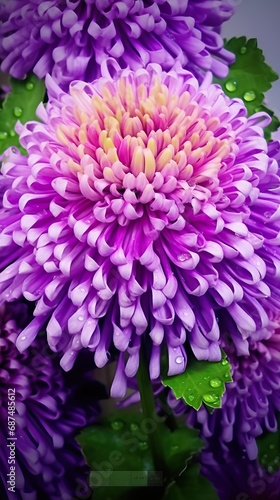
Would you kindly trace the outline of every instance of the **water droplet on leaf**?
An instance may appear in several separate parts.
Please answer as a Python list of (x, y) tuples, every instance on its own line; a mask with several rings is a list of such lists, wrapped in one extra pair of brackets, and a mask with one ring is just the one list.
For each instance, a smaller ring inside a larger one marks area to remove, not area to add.
[(141, 442), (139, 442), (139, 449), (142, 451), (144, 451), (148, 449), (148, 443), (145, 441)]
[(217, 388), (221, 386), (222, 385), (222, 381), (218, 378), (214, 378), (210, 380), (210, 386), (214, 388)]
[(230, 81), (227, 81), (225, 85), (226, 89), (230, 92), (232, 92), (236, 91), (237, 87), (237, 85), (236, 81), (232, 80), (228, 80)]
[(139, 425), (136, 423), (132, 422), (130, 425), (130, 427), (131, 431), (135, 432), (136, 431), (139, 429)]
[(246, 102), (250, 102), (254, 100), (255, 100), (256, 96), (255, 92), (253, 91), (247, 91), (243, 96), (243, 97)]
[(31, 82), (27, 82), (26, 85), (25, 84), (27, 90), (33, 90), (34, 88), (34, 84)]
[(23, 112), (22, 108), (21, 108), (17, 106), (15, 107), (14, 108), (13, 112), (16, 118), (17, 117), (21, 117), (21, 116)]
[(214, 403), (219, 400), (219, 396), (218, 396), (214, 394), (206, 394), (204, 395), (203, 396), (203, 400), (207, 403)]
[(0, 140), (2, 140), (6, 139), (8, 135), (7, 132), (2, 132), (1, 130), (0, 135)]
[(244, 46), (240, 48), (240, 54), (244, 55), (247, 51), (247, 48)]
[(15, 137), (16, 135), (15, 131), (13, 130), (12, 129), (9, 133), (9, 134), (11, 137)]
[(229, 364), (228, 360), (224, 358), (223, 358), (221, 362), (222, 365), (225, 366)]
[(117, 431), (118, 430), (122, 429), (124, 427), (124, 423), (120, 420), (116, 420), (111, 423), (111, 425), (112, 429)]

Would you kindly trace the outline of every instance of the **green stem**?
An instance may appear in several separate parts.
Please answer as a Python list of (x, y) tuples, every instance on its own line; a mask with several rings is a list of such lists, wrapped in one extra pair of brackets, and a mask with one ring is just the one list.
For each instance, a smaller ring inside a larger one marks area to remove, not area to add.
[[(155, 399), (154, 398), (153, 389), (149, 375), (148, 366), (143, 346), (142, 345), (140, 353), (140, 363), (137, 375), (138, 384), (141, 400), (143, 415), (145, 419), (153, 420), (156, 413)], [(160, 430), (159, 424), (156, 423), (157, 427), (153, 432), (148, 435), (149, 443), (153, 459), (154, 465), (156, 471), (162, 471), (164, 476), (166, 470)]]

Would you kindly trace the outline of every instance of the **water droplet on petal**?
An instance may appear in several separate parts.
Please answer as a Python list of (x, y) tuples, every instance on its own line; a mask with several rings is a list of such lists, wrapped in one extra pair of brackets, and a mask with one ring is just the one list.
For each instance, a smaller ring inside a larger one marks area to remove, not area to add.
[(252, 102), (254, 99), (255, 101), (256, 95), (254, 91), (248, 91), (244, 93), (243, 97), (246, 102)]
[(211, 393), (203, 395), (203, 400), (207, 403), (214, 403), (218, 401), (219, 400), (219, 396), (218, 396), (214, 394), (209, 394)]
[(84, 320), (84, 316), (78, 316), (78, 321), (83, 321)]
[(229, 364), (228, 360), (224, 358), (223, 358), (221, 362), (222, 365), (225, 366)]
[(27, 90), (33, 90), (34, 88), (34, 84), (31, 82), (27, 82), (26, 85), (25, 84)]
[(139, 449), (142, 451), (144, 451), (148, 449), (148, 443), (145, 441), (141, 441), (143, 442), (139, 442)]
[(188, 260), (192, 257), (188, 254), (184, 253), (185, 254), (181, 254), (178, 256), (178, 260), (181, 262), (183, 262)]
[(21, 117), (21, 116), (23, 112), (22, 108), (19, 107), (19, 106), (15, 106), (13, 112), (15, 117)]
[(130, 425), (130, 430), (134, 432), (138, 430), (139, 429), (139, 425), (136, 423), (132, 422)]
[(8, 135), (7, 132), (4, 131), (3, 133), (1, 130), (0, 135), (0, 140), (2, 140), (6, 139)]
[(81, 293), (83, 293), (87, 290), (85, 288), (81, 287), (79, 289)]
[(181, 356), (177, 356), (175, 360), (176, 364), (181, 364), (184, 360), (185, 359)]
[(244, 55), (247, 51), (247, 48), (244, 46), (240, 48), (240, 54)]
[(270, 218), (273, 212), (266, 211), (265, 213), (264, 211), (264, 217), (269, 218)]
[(26, 338), (26, 335), (24, 335), (20, 337), (21, 342), (22, 341), (26, 340), (27, 336)]
[(222, 385), (222, 381), (218, 378), (214, 378), (210, 380), (210, 386), (214, 388), (217, 388), (221, 386)]
[(120, 420), (116, 420), (111, 423), (111, 425), (112, 429), (118, 431), (116, 430), (121, 430), (124, 426), (124, 422), (123, 422)]
[(225, 85), (226, 89), (230, 92), (232, 92), (236, 91), (237, 87), (237, 85), (236, 81), (232, 80), (228, 80), (230, 81), (227, 81)]

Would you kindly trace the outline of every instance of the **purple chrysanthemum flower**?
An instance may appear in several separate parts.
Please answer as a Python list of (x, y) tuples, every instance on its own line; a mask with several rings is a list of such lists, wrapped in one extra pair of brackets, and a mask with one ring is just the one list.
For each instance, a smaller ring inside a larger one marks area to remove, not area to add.
[(165, 74), (157, 64), (135, 73), (125, 70), (114, 80), (100, 79), (92, 84), (73, 82), (68, 95), (48, 78), (49, 101), (46, 108), (39, 106), (38, 115), (44, 123), (31, 122), (18, 128), (22, 145), (28, 152), (28, 157), (22, 156), (14, 149), (8, 150), (2, 168), (3, 175), (12, 182), (3, 199), (4, 207), (0, 213), (0, 238), (1, 252), (0, 299), (10, 301), (24, 295), (26, 299), (36, 301), (35, 318), (18, 338), (17, 345), (21, 351), (30, 345), (43, 324), (47, 322), (48, 343), (53, 350), (63, 351), (62, 366), (67, 370), (71, 368), (80, 349), (86, 347), (95, 352), (95, 363), (100, 368), (107, 363), (112, 344), (121, 352), (113, 393), (125, 394), (125, 376), (133, 377), (138, 369), (141, 338), (150, 346), (150, 371), (152, 379), (159, 377), (161, 344), (168, 347), (169, 375), (184, 372), (187, 362), (184, 344), (187, 338), (197, 359), (220, 360), (218, 309), (226, 308), (235, 321), (240, 337), (244, 339), (267, 324), (268, 318), (264, 308), (279, 306), (279, 288), (277, 284), (279, 265), (279, 182), (278, 171), (279, 143), (266, 144), (262, 129), (271, 119), (261, 112), (249, 118), (242, 101), (229, 99), (219, 86), (211, 84), (210, 74), (201, 87), (192, 74), (181, 68)]
[[(49, 351), (44, 338), (37, 338), (30, 350), (20, 354), (14, 343), (26, 318), (26, 306), (19, 304), (0, 306), (0, 440), (1, 444), (0, 459), (0, 498), (4, 500), (10, 486), (7, 482), (11, 464), (16, 468), (16, 492), (8, 494), (8, 498), (35, 500), (35, 499), (70, 500), (83, 492), (82, 498), (86, 498), (85, 494), (88, 490), (87, 481), (89, 470), (75, 436), (80, 430), (93, 421), (98, 410), (93, 401), (89, 406), (82, 405), (75, 392), (75, 388), (67, 389), (64, 374), (53, 354)], [(8, 433), (8, 415), (11, 429), (16, 439), (16, 457), (7, 446), (13, 440), (7, 441)], [(17, 461), (8, 463), (9, 456)], [(12, 418), (15, 418), (15, 432), (13, 426)], [(13, 401), (16, 409), (13, 415)], [(77, 390), (81, 391), (81, 385)]]
[(213, 447), (202, 452), (201, 459), (202, 465), (201, 472), (214, 486), (218, 494), (219, 500), (278, 500), (280, 489), (280, 472), (274, 473), (270, 473), (265, 469), (256, 461), (251, 461), (247, 459), (244, 453), (242, 454), (231, 446), (227, 451), (226, 455), (221, 455), (217, 450), (217, 446), (213, 443)]
[(75, 79), (91, 81), (100, 76), (101, 66), (106, 73), (107, 66), (114, 65), (114, 59), (118, 60), (123, 69), (127, 67), (134, 70), (152, 63), (161, 64), (164, 70), (169, 70), (177, 61), (198, 76), (206, 70), (210, 70), (219, 77), (226, 77), (228, 70), (228, 64), (234, 61), (234, 56), (223, 48), (223, 41), (219, 33), (221, 24), (230, 18), (234, 11), (235, 0), (155, 0), (127, 0), (115, 2), (114, 0), (69, 1), (11, 0), (1, 2), (1, 15), (0, 56), (2, 70), (18, 78), (23, 78), (29, 71), (33, 71), (42, 79), (49, 71), (59, 84), (68, 87), (69, 82)]
[[(200, 425), (202, 436), (214, 443), (228, 443), (233, 442), (246, 452), (251, 460), (256, 459), (258, 452), (256, 438), (266, 430), (270, 432), (275, 432), (278, 426), (277, 421), (277, 414), (280, 410), (280, 334), (279, 321), (271, 321), (269, 327), (256, 334), (251, 334), (249, 341), (239, 339), (233, 320), (227, 319), (221, 328), (227, 331), (227, 338), (221, 338), (221, 344), (228, 356), (231, 366), (233, 382), (227, 385), (222, 404), (222, 408), (214, 411), (211, 416), (203, 406), (198, 412), (190, 411), (187, 420), (190, 425)], [(177, 402), (170, 391), (169, 396), (169, 402), (177, 415), (187, 410), (183, 401)]]

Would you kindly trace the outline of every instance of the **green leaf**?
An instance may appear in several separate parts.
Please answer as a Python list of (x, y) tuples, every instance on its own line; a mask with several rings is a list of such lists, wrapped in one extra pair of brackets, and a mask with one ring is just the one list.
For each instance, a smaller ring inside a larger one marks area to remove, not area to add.
[[(271, 83), (278, 79), (278, 75), (270, 66), (265, 63), (265, 59), (262, 50), (258, 48), (256, 39), (247, 40), (245, 36), (238, 38), (234, 37), (225, 44), (225, 48), (235, 54), (236, 58), (234, 64), (230, 67), (228, 77), (222, 80), (214, 78), (214, 82), (220, 84), (227, 95), (232, 98), (242, 98), (250, 115), (261, 110), (260, 107), (264, 106), (264, 93), (272, 87)], [(265, 132), (268, 139), (270, 138), (271, 132), (277, 130), (280, 124), (279, 120), (275, 117), (274, 113), (266, 108), (265, 111), (269, 113), (273, 117), (273, 123), (267, 128)]]
[(187, 404), (198, 410), (203, 403), (212, 408), (220, 408), (222, 404), (221, 399), (225, 391), (225, 383), (231, 382), (230, 365), (223, 352), (221, 362), (199, 361), (193, 357), (189, 359), (187, 367), (184, 373), (173, 376), (164, 375), (162, 379), (163, 385), (172, 389), (177, 399), (183, 398)]
[[(133, 494), (134, 499), (139, 487), (145, 486), (145, 499), (155, 473), (149, 446), (149, 434), (159, 427), (161, 435), (167, 468), (167, 479), (171, 480), (183, 470), (188, 462), (203, 447), (203, 442), (198, 436), (198, 431), (185, 426), (172, 432), (157, 418), (145, 419), (140, 412), (121, 410), (111, 416), (98, 425), (84, 429), (78, 438), (89, 465), (92, 469), (90, 476), (90, 485), (95, 491), (94, 496), (97, 500), (107, 498), (114, 500), (129, 498), (129, 494)], [(160, 491), (162, 497), (164, 486), (161, 475), (153, 481), (158, 480), (157, 486), (151, 487), (151, 499), (156, 496), (155, 490)]]
[(45, 84), (33, 74), (28, 76), (25, 80), (19, 80), (12, 78), (10, 79), (11, 90), (7, 95), (0, 110), (0, 155), (10, 146), (17, 146), (23, 154), (26, 154), (25, 150), (20, 146), (17, 133), (15, 132), (14, 127), (18, 119), (23, 124), (34, 119), (39, 120), (36, 116), (36, 109), (40, 102), (42, 102), (45, 94)]
[[(277, 472), (280, 468), (280, 428), (275, 432), (268, 432), (263, 434), (257, 439), (258, 451), (258, 459), (261, 464), (269, 473), (273, 473)], [(278, 423), (280, 424), (280, 418)]]
[(166, 490), (163, 500), (184, 500), (188, 499), (195, 500), (218, 500), (218, 496), (210, 482), (204, 477), (200, 473), (200, 466), (197, 464), (193, 464), (185, 470), (179, 478), (174, 482), (169, 485)]

